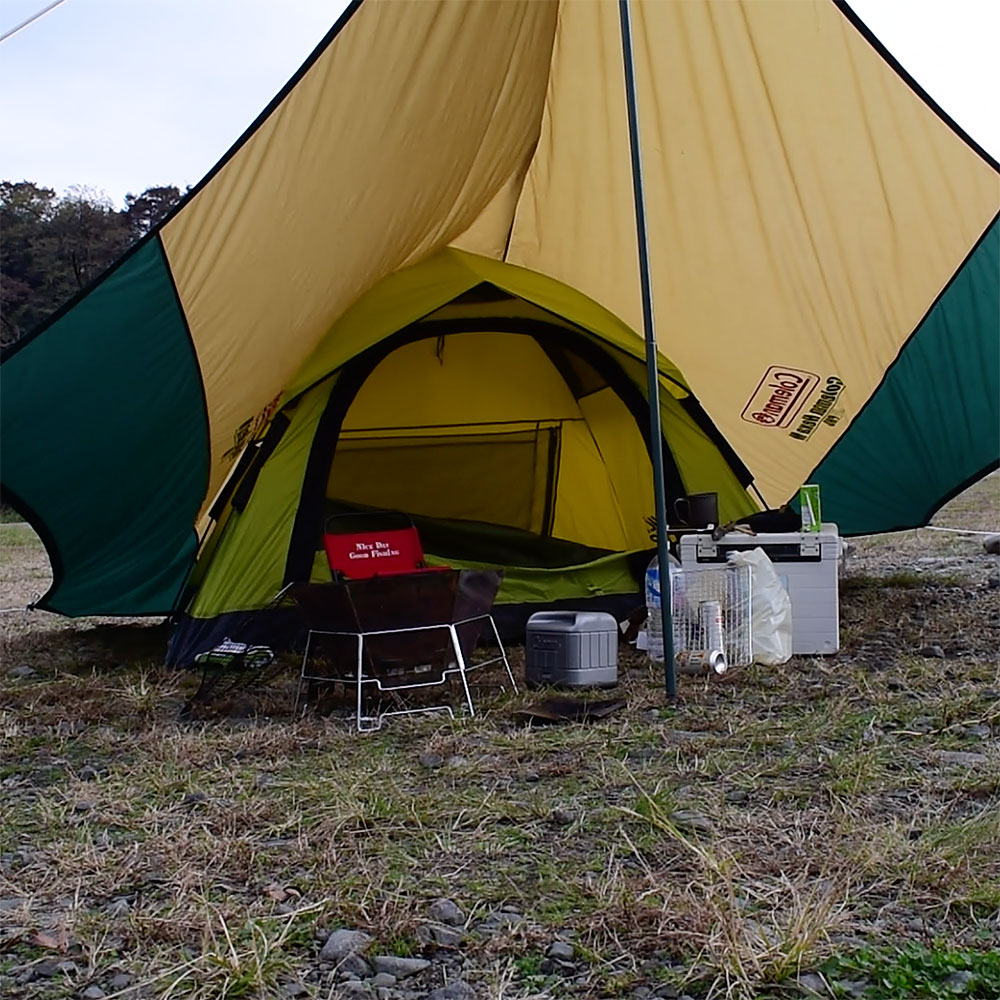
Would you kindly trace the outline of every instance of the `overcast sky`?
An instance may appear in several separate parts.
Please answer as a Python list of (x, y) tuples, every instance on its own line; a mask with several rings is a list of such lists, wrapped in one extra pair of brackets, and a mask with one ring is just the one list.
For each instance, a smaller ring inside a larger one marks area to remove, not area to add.
[[(345, 0), (67, 0), (0, 45), (0, 180), (31, 180), (62, 192), (72, 184), (104, 191), (118, 208), (127, 194), (160, 184), (183, 187), (197, 182), (218, 160), (305, 59), (339, 15)], [(995, 157), (1000, 157), (1000, 113), (997, 109), (1000, 24), (1000, 0), (852, 0), (853, 9), (922, 86), (969, 134)], [(0, 35), (45, 7), (51, 0), (1, 0)], [(756, 0), (789, 4), (800, 0)]]

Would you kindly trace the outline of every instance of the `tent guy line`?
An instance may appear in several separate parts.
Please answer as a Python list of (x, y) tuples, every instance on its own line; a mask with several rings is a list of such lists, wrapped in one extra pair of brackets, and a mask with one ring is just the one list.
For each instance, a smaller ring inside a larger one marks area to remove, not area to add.
[(0, 43), (13, 36), (39, 19), (46, 14), (62, 4), (66, 0), (55, 0), (29, 17), (13, 27), (0, 36)]

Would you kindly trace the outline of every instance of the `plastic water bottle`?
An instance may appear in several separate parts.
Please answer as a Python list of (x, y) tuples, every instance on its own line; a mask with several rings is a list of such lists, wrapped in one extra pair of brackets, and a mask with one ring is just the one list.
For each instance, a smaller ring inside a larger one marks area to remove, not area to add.
[(647, 654), (652, 662), (663, 662), (665, 657), (664, 644), (660, 577), (658, 560), (658, 556), (654, 556), (647, 569), (645, 576), (645, 596), (647, 612), (646, 628), (647, 638)]

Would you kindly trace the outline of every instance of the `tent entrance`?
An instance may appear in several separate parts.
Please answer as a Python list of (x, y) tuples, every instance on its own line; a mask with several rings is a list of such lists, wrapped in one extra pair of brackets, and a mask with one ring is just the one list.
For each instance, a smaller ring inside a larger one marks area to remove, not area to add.
[(471, 523), (568, 542), (575, 551), (622, 551), (649, 546), (647, 518), (652, 508), (649, 454), (639, 420), (646, 408), (640, 392), (593, 341), (577, 346), (584, 336), (560, 324), (549, 338), (536, 320), (529, 331), (516, 328), (516, 320), (478, 318), (475, 322), (417, 323), (372, 365), (351, 401), (340, 400), (343, 414), (326, 477), (326, 510), (356, 507), (395, 509), (440, 522)]

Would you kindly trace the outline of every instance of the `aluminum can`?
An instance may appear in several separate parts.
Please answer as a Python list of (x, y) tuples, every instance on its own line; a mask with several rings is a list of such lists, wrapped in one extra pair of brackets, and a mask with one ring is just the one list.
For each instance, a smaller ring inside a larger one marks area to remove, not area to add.
[(725, 641), (722, 605), (720, 601), (702, 601), (699, 605), (700, 624), (703, 638), (702, 648), (709, 651), (725, 651)]
[(722, 676), (726, 671), (728, 666), (724, 652), (720, 650), (692, 650), (678, 653), (675, 658), (677, 670), (682, 674), (698, 675), (713, 674)]

